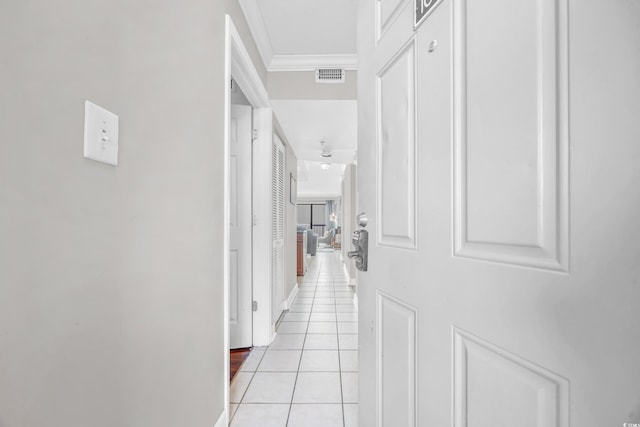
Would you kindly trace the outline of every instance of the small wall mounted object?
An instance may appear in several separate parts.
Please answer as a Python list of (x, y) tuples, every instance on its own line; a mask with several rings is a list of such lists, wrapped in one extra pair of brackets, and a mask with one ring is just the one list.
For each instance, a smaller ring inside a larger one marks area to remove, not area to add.
[(119, 120), (118, 116), (95, 104), (87, 100), (85, 104), (84, 150), (84, 157), (97, 161), (109, 164), (114, 166), (118, 165), (118, 124)]

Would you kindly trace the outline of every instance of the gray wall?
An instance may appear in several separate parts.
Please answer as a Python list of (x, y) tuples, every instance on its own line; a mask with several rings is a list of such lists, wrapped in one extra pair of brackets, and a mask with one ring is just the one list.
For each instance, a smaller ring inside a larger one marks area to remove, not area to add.
[(297, 284), (297, 215), (296, 206), (290, 203), (290, 174), (292, 174), (297, 181), (297, 159), (276, 117), (274, 115), (274, 131), (285, 145), (285, 211), (285, 259), (284, 263), (285, 273), (285, 293), (284, 298), (287, 298), (292, 290)]
[(304, 71), (302, 72), (269, 72), (267, 78), (267, 88), (270, 99), (308, 99), (353, 100), (357, 99), (357, 71), (347, 71), (345, 78), (345, 83), (341, 84), (333, 83), (315, 83), (315, 71)]
[(230, 91), (230, 104), (239, 105), (252, 106), (252, 105), (245, 95), (241, 88), (239, 86), (237, 82), (233, 81), (233, 87)]
[[(213, 426), (223, 409), (224, 388), (229, 374), (223, 368), (223, 204), (224, 14), (230, 12), (264, 80), (265, 74), (236, 0), (149, 1), (137, 0), (35, 0), (3, 2), (0, 15), (0, 252), (0, 427)], [(120, 116), (120, 166), (113, 167), (82, 158), (84, 99), (95, 102)]]

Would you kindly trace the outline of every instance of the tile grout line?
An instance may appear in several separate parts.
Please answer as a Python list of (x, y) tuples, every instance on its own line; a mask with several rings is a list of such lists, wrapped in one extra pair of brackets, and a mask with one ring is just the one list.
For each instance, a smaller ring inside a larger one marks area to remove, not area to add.
[[(339, 378), (340, 396), (340, 401), (335, 404), (323, 403), (319, 402), (302, 405), (304, 402), (296, 406), (310, 406), (310, 408), (300, 409), (304, 414), (308, 411), (319, 411), (321, 406), (329, 407), (333, 406), (335, 410), (327, 409), (332, 417), (337, 417), (338, 425), (347, 426), (346, 421), (345, 400), (343, 370), (341, 356), (340, 331), (338, 317), (338, 306), (343, 304), (339, 304), (337, 300), (337, 293), (341, 291), (341, 298), (348, 297), (343, 293), (345, 292), (342, 275), (342, 270), (336, 270), (338, 263), (335, 259), (335, 255), (324, 254), (320, 257), (316, 258), (311, 267), (306, 281), (301, 282), (306, 285), (300, 288), (306, 292), (311, 293), (311, 295), (299, 295), (298, 298), (307, 298), (311, 297), (308, 316), (298, 316), (301, 317), (306, 317), (306, 327), (303, 338), (301, 341), (300, 353), (296, 371), (258, 371), (263, 365), (267, 351), (275, 353), (280, 350), (288, 350), (285, 348), (273, 349), (268, 346), (260, 357), (255, 369), (251, 374), (249, 383), (243, 393), (238, 406), (243, 403), (247, 393), (258, 372), (280, 373), (285, 372), (295, 373), (294, 382), (285, 423), (283, 427), (289, 426), (292, 420), (291, 416), (294, 403), (295, 391), (302, 391), (297, 385), (301, 373), (305, 373), (308, 371), (301, 371), (302, 363), (302, 359), (306, 353), (312, 354), (316, 351), (326, 351), (332, 349), (329, 347), (318, 346), (312, 349), (306, 349), (306, 343), (307, 339), (314, 336), (310, 331), (315, 308), (319, 308), (327, 303), (320, 300), (329, 297), (334, 299), (333, 303), (329, 303), (333, 309), (333, 316), (327, 315), (332, 313), (318, 312), (323, 314), (316, 323), (334, 324), (336, 341), (335, 353), (338, 358), (337, 366)], [(319, 374), (331, 374), (335, 375), (336, 371), (331, 370), (321, 371), (311, 370), (307, 372)], [(291, 322), (299, 322), (299, 326), (292, 328), (290, 333), (297, 333), (296, 328), (303, 327), (301, 319), (291, 320)], [(323, 327), (316, 329), (318, 334), (325, 334)], [(268, 405), (272, 405), (275, 403), (266, 402), (262, 402), (258, 404)], [(335, 412), (339, 407), (341, 411), (341, 415)], [(291, 370), (294, 366), (287, 365)], [(235, 413), (233, 417), (230, 421), (235, 420)], [(306, 418), (302, 420), (303, 424), (306, 422)], [(356, 333), (347, 335), (358, 335)], [(331, 321), (326, 319), (330, 317)], [(286, 335), (285, 332), (280, 335)], [(278, 327), (282, 327), (281, 323)]]
[(236, 403), (238, 407), (231, 418), (229, 420), (229, 425), (232, 422), (235, 415), (240, 408), (240, 405), (243, 404), (243, 401), (248, 390), (252, 382), (265, 355), (267, 350), (265, 350), (260, 358), (255, 370), (251, 373), (251, 378), (244, 391), (241, 398), (239, 399), (240, 401)]
[(346, 425), (344, 406), (344, 399), (343, 384), (342, 369), (340, 349), (340, 343), (339, 338), (340, 336), (338, 327), (337, 316), (337, 302), (335, 298), (335, 285), (334, 287), (334, 307), (336, 310), (336, 331), (337, 347), (338, 363), (340, 382), (341, 405), (342, 413), (342, 421), (343, 427), (347, 426)]
[[(311, 313), (307, 322), (307, 329), (304, 336), (301, 351), (300, 358), (298, 362), (298, 368), (297, 370), (291, 397), (291, 401), (289, 405), (289, 410), (286, 422), (285, 427), (288, 426), (292, 408), (293, 403), (293, 399), (295, 395), (296, 387), (300, 371), (301, 361), (304, 353), (304, 349), (306, 342), (307, 334), (309, 326)], [(314, 295), (313, 299), (314, 301), (317, 290), (318, 277), (316, 279), (316, 285), (314, 289)], [(312, 302), (311, 309), (313, 313), (313, 301)], [(322, 266), (322, 260), (320, 264)]]

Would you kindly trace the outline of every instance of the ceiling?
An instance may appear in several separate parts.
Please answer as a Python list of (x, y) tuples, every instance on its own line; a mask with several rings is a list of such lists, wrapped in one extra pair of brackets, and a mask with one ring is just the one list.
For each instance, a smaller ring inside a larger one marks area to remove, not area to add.
[(298, 200), (313, 199), (334, 199), (341, 196), (341, 189), (342, 177), (344, 173), (344, 165), (332, 164), (328, 170), (322, 170), (319, 162), (298, 161)]
[[(325, 67), (335, 67), (350, 70), (357, 70), (356, 26), (357, 0), (239, 0), (241, 6), (265, 66), (269, 72), (288, 71), (309, 71)], [(345, 165), (354, 162), (357, 144), (357, 100), (345, 100), (277, 99), (271, 101), (274, 112), (298, 160), (298, 197), (331, 197), (340, 195), (341, 188), (340, 184)], [(325, 141), (325, 148), (333, 155), (328, 159), (321, 157), (322, 148), (321, 141)], [(331, 162), (330, 170), (322, 170), (318, 162)]]
[(266, 1), (254, 0), (239, 0), (244, 13), (265, 65), (269, 71), (288, 70), (311, 70), (319, 66), (331, 67), (335, 66), (348, 69), (357, 68), (356, 43), (356, 24), (357, 0), (270, 0)]
[[(290, 144), (299, 160), (348, 164), (353, 163), (357, 140), (357, 101), (353, 100), (272, 100), (271, 103), (275, 114), (283, 129)], [(329, 159), (321, 157), (322, 148), (321, 141), (325, 141), (325, 149), (333, 154)]]

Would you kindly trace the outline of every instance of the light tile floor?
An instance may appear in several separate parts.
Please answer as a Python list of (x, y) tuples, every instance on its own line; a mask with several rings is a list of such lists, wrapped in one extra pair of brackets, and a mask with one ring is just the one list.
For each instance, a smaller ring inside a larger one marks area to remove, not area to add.
[(299, 284), (299, 292), (290, 310), (284, 316), (278, 328), (274, 342), (268, 348), (254, 348), (242, 366), (231, 384), (230, 401), (231, 427), (356, 427), (358, 423), (358, 338), (357, 315), (353, 300), (353, 293), (345, 278), (338, 252), (319, 251), (312, 261), (309, 270)]

